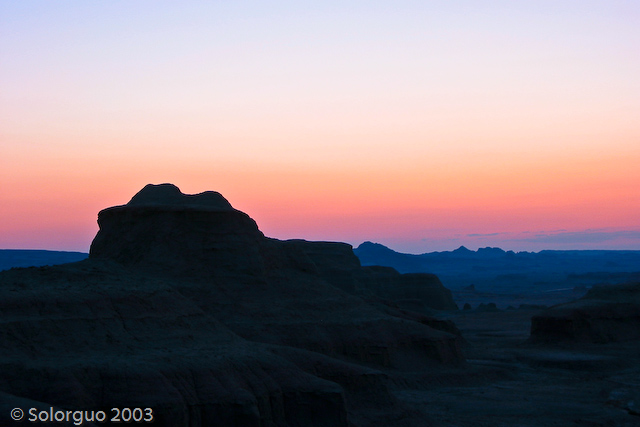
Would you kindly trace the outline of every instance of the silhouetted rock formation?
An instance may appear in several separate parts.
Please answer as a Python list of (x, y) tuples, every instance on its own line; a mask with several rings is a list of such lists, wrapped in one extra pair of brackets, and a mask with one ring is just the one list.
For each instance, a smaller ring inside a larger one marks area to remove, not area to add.
[(491, 302), (487, 304), (483, 303), (482, 303), (475, 309), (479, 311), (494, 312), (499, 311), (495, 303)]
[(600, 343), (640, 339), (640, 282), (617, 285), (611, 285), (593, 288), (582, 298), (577, 301), (552, 307), (541, 314), (533, 317), (531, 323), (531, 340), (537, 342), (547, 342), (578, 341)]
[(264, 237), (253, 220), (243, 212), (234, 209), (218, 192), (207, 192), (196, 195), (184, 195), (173, 184), (146, 185), (127, 205), (108, 208), (101, 211), (98, 217), (100, 229), (91, 246), (90, 257), (96, 259), (110, 259), (127, 266), (170, 275), (209, 276), (236, 274), (263, 275), (278, 271), (291, 270), (313, 275), (348, 293), (359, 295), (373, 295), (399, 303), (404, 308), (424, 311), (429, 309), (457, 310), (450, 291), (446, 289), (435, 275), (424, 273), (400, 274), (392, 268), (376, 267), (362, 268), (350, 245), (336, 242), (310, 242), (302, 240), (281, 241)]
[(364, 293), (370, 293), (379, 297), (393, 301), (402, 308), (422, 312), (432, 309), (441, 310), (457, 310), (458, 306), (454, 303), (451, 291), (444, 287), (436, 275), (425, 273), (409, 273), (401, 274), (392, 268), (388, 267), (371, 266), (362, 268), (359, 274), (361, 285), (360, 290)]
[(387, 388), (385, 369), (422, 370), (463, 363), (459, 334), (454, 324), (396, 308), (381, 297), (415, 300), (426, 306), (451, 307), (450, 295), (433, 275), (403, 276), (392, 270), (363, 269), (348, 244), (324, 242), (281, 241), (264, 237), (250, 217), (234, 209), (219, 193), (209, 192), (193, 196), (183, 195), (173, 184), (147, 186), (125, 205), (104, 209), (98, 216), (100, 230), (91, 246), (90, 259), (61, 266), (10, 270), (0, 274), (0, 308), (5, 326), (0, 330), (0, 397), (1, 416), (28, 400), (31, 406), (107, 410), (114, 406), (154, 408), (158, 425), (171, 427), (221, 425), (264, 426), (347, 426), (381, 415), (399, 417), (402, 411)]
[(184, 195), (174, 184), (148, 185), (138, 193), (125, 205), (104, 209), (98, 215), (99, 231), (91, 245), (90, 254), (91, 259), (110, 259), (125, 265), (174, 275), (216, 273), (227, 271), (261, 274), (265, 271), (259, 249), (264, 237), (253, 220), (247, 215), (232, 208), (228, 201), (217, 192), (207, 192), (196, 195)]

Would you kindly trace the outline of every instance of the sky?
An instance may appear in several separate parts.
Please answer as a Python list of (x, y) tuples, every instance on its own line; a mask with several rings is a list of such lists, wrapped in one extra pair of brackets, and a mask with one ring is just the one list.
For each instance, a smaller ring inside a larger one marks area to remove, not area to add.
[(572, 249), (640, 249), (640, 1), (528, 1), (192, 1), (0, 1), (0, 248), (87, 251), (97, 229), (97, 211), (125, 203), (146, 184), (171, 182), (187, 193), (220, 191), (234, 207), (249, 214), (269, 238), (346, 241), (355, 246), (369, 240), (409, 253), (495, 246), (513, 250)]

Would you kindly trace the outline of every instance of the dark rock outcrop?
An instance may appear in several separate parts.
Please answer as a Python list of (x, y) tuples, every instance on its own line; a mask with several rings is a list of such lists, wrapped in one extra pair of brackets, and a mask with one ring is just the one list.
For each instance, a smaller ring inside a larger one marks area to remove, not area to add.
[[(417, 300), (445, 307), (448, 301), (436, 292), (442, 286), (432, 277), (407, 278), (386, 269), (384, 274), (361, 268), (349, 245), (329, 242), (281, 241), (264, 237), (253, 220), (230, 205), (219, 193), (209, 192), (193, 196), (184, 195), (173, 185), (147, 186), (127, 204), (99, 212), (100, 231), (92, 244), (89, 260), (60, 266), (10, 270), (0, 274), (0, 310), (4, 327), (0, 331), (0, 410), (28, 403), (37, 408), (91, 409), (108, 411), (113, 406), (155, 408), (157, 426), (241, 425), (246, 426), (337, 426), (356, 425), (373, 413), (402, 414), (386, 384), (386, 370), (422, 370), (463, 363), (459, 334), (454, 324), (392, 307), (382, 297)], [(402, 284), (405, 279), (409, 285), (406, 291), (389, 291), (391, 283)], [(392, 278), (387, 285), (379, 283), (385, 274)]]
[(257, 224), (246, 214), (233, 208), (226, 199), (216, 192), (207, 192), (196, 195), (183, 195), (176, 186), (168, 184), (148, 185), (133, 197), (126, 205), (103, 209), (98, 216), (99, 231), (91, 245), (89, 258), (114, 260), (126, 266), (174, 275), (184, 275), (221, 274), (227, 271), (238, 273), (261, 274), (265, 272), (260, 251), (264, 236), (258, 229)]
[(457, 310), (458, 308), (454, 301), (450, 290), (444, 287), (436, 275), (427, 273), (409, 273), (401, 274), (392, 268), (388, 267), (371, 266), (364, 267), (359, 271), (360, 285), (359, 289), (364, 293), (370, 293), (382, 298), (394, 301), (402, 308), (422, 312), (432, 309), (439, 310)]
[(255, 222), (246, 214), (233, 208), (221, 194), (211, 191), (196, 195), (183, 195), (177, 187), (169, 184), (146, 186), (125, 205), (108, 208), (100, 212), (98, 218), (100, 229), (91, 246), (90, 257), (96, 259), (110, 259), (127, 266), (173, 275), (217, 276), (231, 273), (257, 276), (285, 270), (300, 272), (315, 276), (348, 293), (358, 295), (373, 295), (396, 302), (403, 308), (423, 311), (431, 309), (442, 310), (457, 310), (451, 294), (435, 275), (426, 273), (399, 274), (396, 270), (386, 267), (362, 267), (350, 244), (334, 242), (310, 242), (302, 240), (281, 241), (267, 238), (260, 232)]
[(551, 307), (539, 315), (533, 317), (531, 321), (531, 340), (535, 342), (585, 342), (602, 343), (640, 339), (640, 282), (632, 283), (594, 287), (582, 298), (574, 302)]

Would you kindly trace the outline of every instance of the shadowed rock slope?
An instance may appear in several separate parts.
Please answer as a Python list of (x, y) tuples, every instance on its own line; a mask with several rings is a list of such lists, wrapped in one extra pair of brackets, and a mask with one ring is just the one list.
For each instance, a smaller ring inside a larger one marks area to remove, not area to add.
[[(235, 209), (217, 192), (186, 196), (171, 184), (145, 186), (128, 204), (105, 209), (97, 216), (100, 230), (92, 243), (89, 260), (59, 266), (9, 270), (0, 274), (0, 314), (4, 326), (0, 329), (0, 416), (5, 422), (12, 407), (104, 410), (108, 415), (111, 407), (152, 407), (159, 426), (357, 426), (389, 424), (405, 415), (388, 390), (390, 372), (435, 370), (463, 363), (456, 326), (401, 308), (408, 301), (419, 308), (455, 308), (446, 289), (433, 277), (405, 277), (394, 271), (362, 268), (349, 245), (329, 242), (281, 241), (264, 237), (251, 217)], [(407, 290), (391, 290), (407, 282)]]
[(640, 340), (640, 282), (594, 287), (582, 298), (573, 302), (555, 306), (532, 318), (531, 323), (531, 340), (535, 342), (585, 342), (602, 343), (633, 340)]

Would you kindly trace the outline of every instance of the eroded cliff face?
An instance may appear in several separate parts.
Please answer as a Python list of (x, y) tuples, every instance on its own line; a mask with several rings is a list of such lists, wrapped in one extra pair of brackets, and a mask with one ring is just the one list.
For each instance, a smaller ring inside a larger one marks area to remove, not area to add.
[(102, 210), (98, 215), (99, 231), (91, 245), (89, 258), (112, 260), (129, 267), (173, 275), (198, 275), (222, 273), (228, 271), (258, 275), (264, 273), (260, 251), (265, 238), (253, 220), (243, 212), (234, 209), (223, 196), (215, 192), (208, 192), (197, 195), (183, 195), (177, 187), (170, 184), (148, 185), (138, 193), (125, 205), (112, 207)]
[(556, 343), (561, 342), (584, 342), (603, 343), (621, 341), (640, 340), (640, 282), (600, 287), (594, 287), (582, 298), (573, 302), (556, 306), (549, 309), (531, 319), (531, 341), (536, 342)]
[[(173, 185), (147, 186), (127, 204), (103, 210), (99, 215), (100, 230), (93, 243), (88, 261), (52, 267), (17, 269), (0, 273), (0, 311), (6, 326), (0, 331), (0, 362), (4, 367), (0, 383), (0, 412), (23, 404), (68, 409), (95, 409), (123, 406), (154, 407), (157, 426), (247, 425), (263, 426), (366, 425), (370, 417), (398, 417), (402, 412), (388, 390), (386, 370), (431, 370), (463, 363), (460, 339), (451, 325), (398, 309), (384, 299), (396, 297), (390, 288), (406, 279), (385, 269), (390, 278), (385, 282), (371, 280), (377, 273), (361, 267), (349, 245), (329, 242), (282, 241), (266, 238), (249, 216), (234, 209), (219, 193), (185, 196)], [(398, 294), (401, 299), (433, 300), (444, 306), (436, 287), (424, 292), (414, 290), (422, 279), (409, 277), (410, 287)]]

